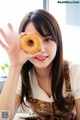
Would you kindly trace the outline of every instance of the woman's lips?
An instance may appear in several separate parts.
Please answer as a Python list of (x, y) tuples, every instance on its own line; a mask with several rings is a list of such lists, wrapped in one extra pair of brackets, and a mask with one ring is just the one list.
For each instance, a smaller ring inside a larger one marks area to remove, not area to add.
[(43, 56), (41, 57), (35, 57), (35, 59), (41, 62), (45, 61), (46, 60), (48, 56)]

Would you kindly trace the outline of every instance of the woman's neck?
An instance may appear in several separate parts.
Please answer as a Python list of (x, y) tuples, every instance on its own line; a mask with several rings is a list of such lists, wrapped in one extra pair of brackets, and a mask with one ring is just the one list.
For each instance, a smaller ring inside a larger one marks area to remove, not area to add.
[(43, 89), (49, 97), (51, 97), (52, 93), (51, 92), (51, 74), (50, 76), (51, 69), (51, 65), (46, 68), (40, 68), (42, 69), (38, 68), (35, 68), (35, 72), (37, 77), (38, 83), (42, 90)]
[(46, 81), (47, 79), (51, 78), (51, 73), (50, 75), (51, 71), (51, 65), (47, 66), (49, 67), (43, 68), (39, 68), (35, 67), (35, 70), (37, 78), (44, 80), (43, 79), (45, 78)]

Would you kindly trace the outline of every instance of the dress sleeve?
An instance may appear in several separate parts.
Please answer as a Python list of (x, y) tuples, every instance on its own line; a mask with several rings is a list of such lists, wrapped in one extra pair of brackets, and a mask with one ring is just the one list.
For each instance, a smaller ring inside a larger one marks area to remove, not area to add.
[(71, 64), (70, 67), (70, 76), (71, 84), (71, 88), (73, 93), (74, 99), (76, 99), (80, 98), (80, 65), (78, 64)]
[(21, 77), (20, 75), (17, 87), (16, 94), (22, 95), (21, 94), (22, 90), (22, 86)]

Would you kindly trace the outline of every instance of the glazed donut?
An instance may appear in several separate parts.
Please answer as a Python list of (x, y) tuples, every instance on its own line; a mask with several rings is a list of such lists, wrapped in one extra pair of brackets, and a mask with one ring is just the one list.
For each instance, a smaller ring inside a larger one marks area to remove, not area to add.
[(28, 33), (22, 37), (21, 40), (21, 45), (23, 50), (29, 53), (33, 54), (37, 52), (41, 49), (41, 45), (42, 43), (41, 39), (37, 33)]

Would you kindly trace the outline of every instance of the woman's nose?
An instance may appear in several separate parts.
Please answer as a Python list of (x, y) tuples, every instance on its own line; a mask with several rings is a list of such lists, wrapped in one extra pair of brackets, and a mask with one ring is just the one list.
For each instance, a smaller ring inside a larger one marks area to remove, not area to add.
[(45, 52), (45, 47), (43, 43), (41, 46), (41, 52)]

